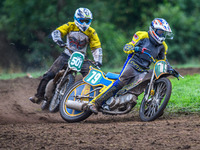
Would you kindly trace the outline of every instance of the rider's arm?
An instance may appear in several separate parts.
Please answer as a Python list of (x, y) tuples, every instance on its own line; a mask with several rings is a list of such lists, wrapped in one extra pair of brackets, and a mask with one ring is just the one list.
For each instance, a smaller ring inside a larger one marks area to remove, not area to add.
[(60, 31), (61, 35), (61, 39), (62, 38), (69, 33), (70, 28), (71, 28), (76, 25), (72, 22), (68, 22), (67, 24), (64, 24), (56, 29), (56, 30)]
[(168, 47), (166, 43), (165, 42), (161, 43), (163, 44), (163, 47), (158, 55), (158, 60), (166, 60), (167, 62), (167, 57), (166, 56), (168, 51)]
[(93, 50), (92, 49), (92, 54), (95, 62), (96, 62), (99, 67), (101, 67), (102, 63), (102, 48), (98, 48)]
[(123, 51), (128, 54), (134, 53), (135, 51), (134, 52), (134, 47), (138, 45), (137, 43), (141, 40), (145, 38), (148, 38), (148, 32), (144, 31), (139, 31), (135, 33), (132, 39), (132, 41), (128, 43), (124, 46)]
[(62, 41), (62, 39), (68, 32), (69, 24), (65, 24), (59, 27), (51, 33), (52, 38), (54, 42), (61, 41)]
[(54, 30), (51, 34), (51, 36), (54, 42), (61, 41), (62, 41), (61, 34), (62, 33), (58, 30)]
[(164, 41), (163, 43), (163, 47), (161, 51), (158, 56), (158, 60), (165, 60), (167, 63), (167, 68), (168, 72), (174, 72), (174, 70), (170, 64), (166, 56), (168, 51), (168, 47), (166, 43)]
[(98, 36), (96, 32), (93, 28), (89, 27), (87, 31), (86, 30), (86, 35), (87, 33), (89, 34), (90, 42), (91, 43), (89, 43), (92, 54), (95, 62), (99, 64), (100, 67), (102, 64), (102, 54), (103, 56), (102, 52), (101, 43)]
[(59, 27), (51, 33), (51, 36), (54, 42), (56, 42), (60, 47), (64, 47), (65, 45), (65, 44), (62, 39), (64, 36), (68, 34), (69, 30), (69, 28), (72, 23), (69, 22), (69, 23), (63, 25)]
[(123, 51), (128, 54), (129, 54), (136, 52), (134, 51), (134, 47), (132, 43), (130, 42), (128, 43), (124, 46)]

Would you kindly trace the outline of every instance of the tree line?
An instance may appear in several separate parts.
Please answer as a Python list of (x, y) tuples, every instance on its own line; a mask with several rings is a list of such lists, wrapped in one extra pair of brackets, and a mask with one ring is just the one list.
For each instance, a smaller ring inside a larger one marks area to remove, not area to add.
[[(35, 68), (41, 68), (50, 66), (53, 61), (63, 50), (56, 45), (48, 36), (51, 32), (59, 26), (70, 21), (73, 21), (75, 10), (80, 7), (86, 7), (90, 9), (93, 14), (93, 20), (91, 25), (97, 32), (101, 41), (103, 50), (103, 66), (108, 67), (116, 67), (123, 64), (126, 58), (126, 54), (122, 50), (124, 45), (131, 40), (136, 31), (148, 31), (151, 21), (155, 18), (163, 18), (168, 21), (174, 34), (174, 39), (165, 41), (167, 42), (169, 48), (168, 53), (168, 60), (174, 63), (186, 63), (192, 59), (200, 59), (200, 47), (199, 49), (200, 33), (200, 2), (197, 0), (144, 0), (140, 1), (136, 0), (88, 0), (84, 1), (78, 0), (51, 0), (47, 1), (41, 0), (37, 0), (33, 1), (29, 0), (0, 0), (0, 39), (2, 44), (7, 44), (7, 48), (0, 47), (0, 52), (8, 55), (8, 59), (5, 54), (0, 60), (0, 69), (5, 61), (11, 64), (6, 66), (8, 68), (16, 65), (23, 70)], [(90, 51), (88, 52), (88, 56), (92, 59)], [(14, 62), (12, 62), (12, 56), (16, 58)]]

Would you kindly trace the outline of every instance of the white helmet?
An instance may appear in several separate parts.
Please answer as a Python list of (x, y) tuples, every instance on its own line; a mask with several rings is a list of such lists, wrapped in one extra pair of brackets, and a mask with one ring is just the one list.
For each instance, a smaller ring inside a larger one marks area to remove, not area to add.
[(76, 25), (80, 30), (84, 32), (85, 31), (88, 29), (91, 23), (92, 19), (93, 19), (92, 14), (90, 10), (86, 8), (79, 8), (75, 11), (74, 20), (74, 21)]
[(169, 25), (165, 19), (160, 18), (156, 18), (151, 22), (151, 26), (149, 28), (149, 32), (154, 39), (160, 44), (162, 44), (162, 42), (166, 39), (173, 39), (173, 34), (171, 29)]

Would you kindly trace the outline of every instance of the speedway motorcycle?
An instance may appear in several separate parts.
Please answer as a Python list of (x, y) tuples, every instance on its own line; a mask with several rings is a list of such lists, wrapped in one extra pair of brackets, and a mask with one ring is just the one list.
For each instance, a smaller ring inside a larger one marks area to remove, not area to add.
[(55, 79), (50, 80), (47, 85), (45, 91), (45, 96), (44, 94), (45, 100), (43, 100), (41, 108), (42, 110), (49, 109), (49, 111), (53, 113), (58, 111), (59, 109), (59, 105), (62, 98), (67, 89), (74, 83), (75, 79), (75, 77), (79, 71), (80, 71), (85, 58), (85, 57), (82, 53), (75, 51), (74, 50), (68, 61), (68, 67), (58, 72), (54, 78)]
[[(113, 96), (103, 103), (99, 111), (104, 114), (113, 115), (120, 115), (124, 114), (129, 113), (136, 104), (137, 97), (144, 92), (144, 96), (140, 105), (139, 114), (142, 121), (152, 121), (156, 119), (162, 115), (167, 105), (171, 95), (172, 86), (170, 80), (167, 78), (168, 76), (183, 77), (175, 70), (171, 73), (168, 72), (168, 66), (166, 60), (161, 60), (155, 61), (153, 57), (148, 53), (144, 51), (144, 54), (148, 55), (151, 59), (154, 64), (154, 69), (144, 72), (140, 74), (134, 78), (126, 85)], [(119, 75), (110, 72), (106, 74), (100, 70), (90, 66), (90, 70), (88, 74), (82, 80), (78, 81), (71, 86), (66, 92), (60, 104), (60, 109), (59, 107), (61, 117), (67, 122), (78, 122), (84, 120), (89, 117), (93, 113), (88, 109), (88, 103), (96, 97), (106, 88), (118, 79)]]

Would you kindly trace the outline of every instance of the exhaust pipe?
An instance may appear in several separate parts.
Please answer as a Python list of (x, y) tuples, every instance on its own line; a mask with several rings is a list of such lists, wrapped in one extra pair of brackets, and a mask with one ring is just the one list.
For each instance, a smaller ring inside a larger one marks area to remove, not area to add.
[(86, 110), (87, 106), (87, 103), (70, 100), (66, 100), (68, 101), (65, 103), (67, 108), (74, 109), (79, 111), (83, 111)]

